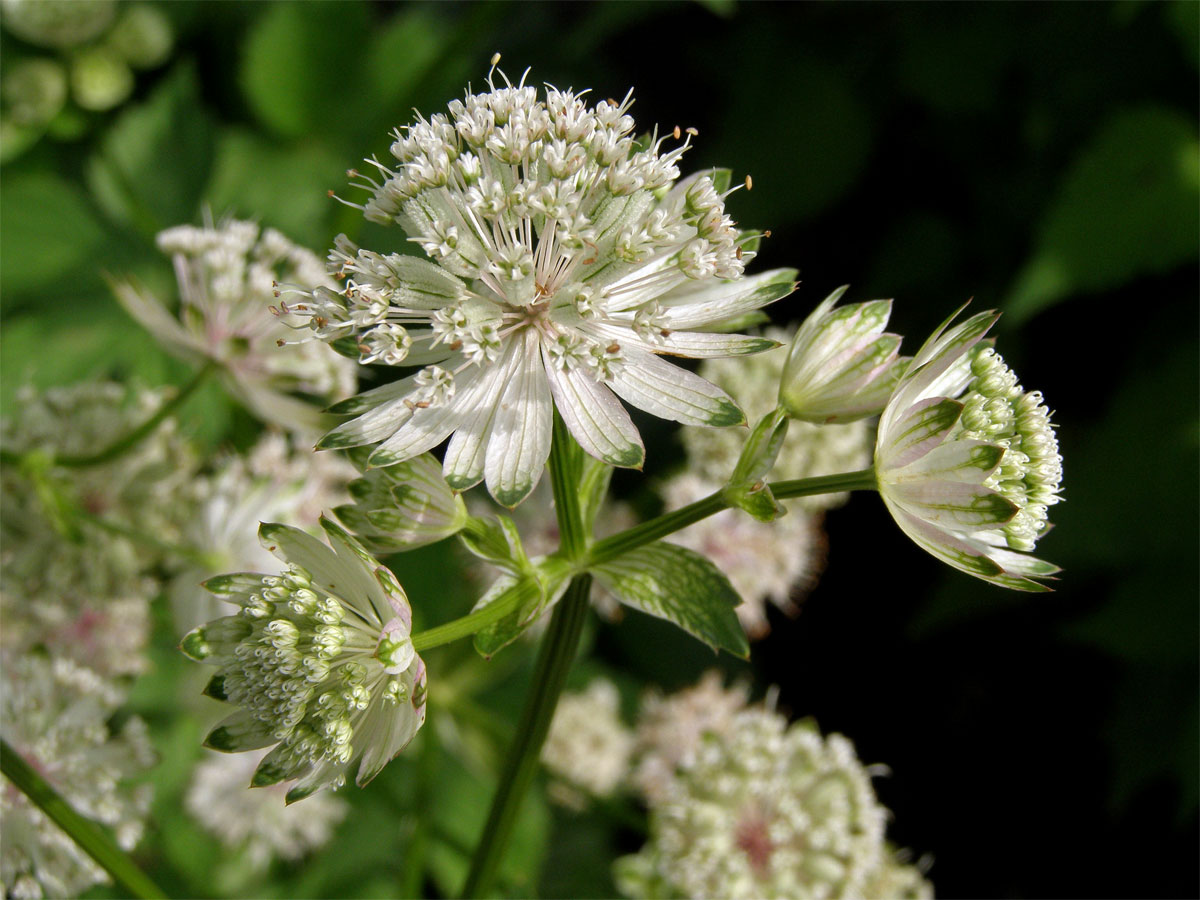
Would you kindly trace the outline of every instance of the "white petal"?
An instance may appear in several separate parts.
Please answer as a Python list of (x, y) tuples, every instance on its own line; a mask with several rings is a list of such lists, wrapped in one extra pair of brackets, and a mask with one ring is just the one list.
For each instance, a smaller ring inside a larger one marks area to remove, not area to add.
[(625, 401), (656, 416), (685, 424), (720, 426), (744, 424), (745, 417), (740, 408), (723, 390), (694, 374), (644, 351), (624, 349), (624, 364), (617, 367), (609, 386)]
[[(947, 434), (961, 416), (962, 404), (955, 400), (939, 397), (932, 397), (919, 402), (894, 419), (886, 430), (881, 422), (877, 439), (876, 468), (883, 478), (891, 479), (890, 473), (903, 467), (920, 458), (946, 439)], [(889, 410), (895, 401), (894, 397), (889, 403)]]
[(602, 342), (615, 339), (624, 346), (632, 344), (652, 353), (665, 354), (691, 358), (720, 358), (752, 354), (770, 350), (780, 346), (779, 342), (758, 336), (704, 332), (670, 331), (650, 342), (642, 339), (626, 324), (601, 323), (581, 326), (579, 330), (596, 338)]
[(897, 484), (889, 483), (883, 488), (892, 502), (922, 520), (938, 526), (957, 530), (994, 529), (1011, 520), (1018, 510), (1017, 506), (992, 489), (980, 485), (959, 482), (920, 480)]
[(443, 473), (448, 484), (456, 491), (463, 491), (477, 484), (483, 477), (485, 454), (501, 392), (510, 381), (519, 359), (519, 342), (513, 340), (506, 350), (506, 355), (481, 376), (479, 393), (472, 412), (462, 421), (452, 436), (444, 456)]
[(664, 321), (669, 328), (683, 330), (700, 327), (752, 311), (790, 294), (795, 288), (796, 269), (779, 269), (729, 282), (711, 281), (704, 282), (702, 287), (681, 287), (658, 298)]
[(259, 530), (259, 539), (263, 546), (281, 560), (303, 568), (311, 576), (314, 586), (341, 599), (365, 620), (382, 627), (372, 604), (353, 587), (361, 584), (362, 573), (339, 558), (333, 550), (317, 539), (294, 527), (273, 523), (263, 523)]
[(415, 409), (410, 419), (376, 449), (369, 458), (368, 464), (373, 467), (385, 466), (410, 459), (435, 447), (447, 438), (474, 409), (480, 371), (475, 367), (458, 376), (456, 395), (436, 406)]
[(637, 468), (644, 462), (644, 448), (637, 430), (625, 409), (608, 388), (597, 383), (590, 374), (579, 369), (562, 371), (553, 360), (546, 358), (544, 362), (555, 404), (568, 429), (586, 452), (610, 465)]
[(485, 476), (489, 491), (500, 504), (511, 507), (519, 503), (536, 485), (549, 455), (552, 429), (553, 405), (539, 348), (540, 339), (535, 329), (529, 327), (522, 336), (523, 345), (518, 352), (519, 361), (513, 379), (506, 387), (488, 439), (485, 461)]
[(383, 440), (393, 435), (407, 422), (412, 418), (413, 409), (405, 403), (405, 396), (388, 401), (341, 425), (328, 432), (317, 444), (317, 449), (338, 449), (359, 446)]
[(157, 298), (140, 290), (131, 283), (122, 281), (111, 281), (111, 286), (118, 301), (126, 312), (176, 355), (190, 362), (202, 362), (207, 356), (206, 349), (201, 342), (188, 332), (177, 319), (168, 312)]

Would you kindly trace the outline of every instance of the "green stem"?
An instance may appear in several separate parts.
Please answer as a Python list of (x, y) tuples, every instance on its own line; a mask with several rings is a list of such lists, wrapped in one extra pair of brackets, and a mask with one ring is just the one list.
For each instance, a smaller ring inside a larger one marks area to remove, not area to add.
[(553, 436), (549, 465), (560, 537), (561, 548), (567, 560), (574, 561), (580, 558), (586, 550), (587, 540), (580, 511), (579, 483), (581, 474), (582, 452), (569, 433), (562, 418), (555, 412)]
[(177, 391), (175, 395), (161, 405), (159, 409), (139, 426), (107, 447), (93, 454), (60, 456), (55, 458), (54, 463), (59, 466), (77, 468), (90, 467), (106, 463), (121, 456), (151, 434), (163, 421), (177, 410), (204, 382), (210, 373), (218, 367), (217, 363), (210, 360), (194, 374), (190, 381)]
[[(684, 507), (656, 518), (600, 541), (593, 545), (586, 559), (589, 567), (613, 560), (639, 547), (667, 536), (729, 507), (720, 490)], [(768, 485), (774, 496), (779, 500), (811, 495), (858, 490), (877, 490), (877, 484), (873, 468), (859, 471), (834, 475), (774, 482)]]
[(436, 627), (419, 632), (413, 636), (413, 647), (419, 652), (469, 636), (501, 619), (539, 594), (540, 588), (534, 581), (526, 579), (505, 590), (492, 602), (468, 615)]
[(76, 812), (7, 742), (0, 739), (0, 769), (5, 777), (23, 793), (109, 874), (120, 889), (133, 898), (166, 898), (165, 894), (137, 866), (100, 826)]
[(588, 613), (591, 576), (584, 574), (573, 577), (565, 595), (555, 609), (534, 670), (532, 688), (523, 711), (487, 820), (473, 856), (470, 872), (462, 892), (463, 898), (476, 898), (486, 895), (492, 888), (523, 797), (537, 769), (540, 755), (556, 706), (574, 657), (584, 621)]

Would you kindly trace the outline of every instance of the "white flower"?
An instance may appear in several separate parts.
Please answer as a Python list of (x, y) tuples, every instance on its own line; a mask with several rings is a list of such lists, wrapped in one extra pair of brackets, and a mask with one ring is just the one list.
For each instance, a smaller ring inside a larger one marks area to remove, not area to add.
[(88, 42), (100, 35), (112, 23), (117, 7), (116, 0), (8, 0), (0, 0), (0, 10), (5, 28), (24, 40), (45, 47), (67, 48)]
[(863, 890), (875, 872), (889, 860), (883, 842), (887, 811), (876, 801), (868, 772), (856, 758), (852, 744), (840, 735), (821, 736), (809, 723), (788, 725), (784, 717), (759, 707), (738, 711), (726, 733), (708, 736), (683, 764), (662, 798), (651, 805), (650, 840), (638, 855), (617, 861), (617, 886), (630, 897), (817, 898), (855, 898), (869, 896)]
[(8, 416), (0, 424), (0, 444), (13, 454), (44, 454), (36, 484), (33, 473), (5, 463), (0, 469), (0, 614), (3, 618), (2, 643), (9, 651), (24, 652), (39, 645), (55, 656), (65, 656), (104, 675), (134, 674), (144, 668), (143, 650), (149, 630), (149, 602), (159, 588), (150, 571), (165, 559), (144, 544), (82, 517), (81, 513), (173, 543), (179, 539), (180, 524), (190, 516), (189, 485), (194, 476), (193, 454), (169, 420), (123, 455), (99, 465), (83, 467), (53, 466), (52, 457), (86, 456), (107, 448), (148, 419), (164, 401), (163, 392), (137, 390), (110, 383), (94, 383), (36, 392), (22, 388)]
[[(791, 616), (799, 610), (795, 600), (814, 584), (824, 563), (824, 538), (819, 519), (794, 501), (783, 501), (789, 513), (769, 523), (761, 522), (736, 509), (727, 509), (686, 528), (671, 537), (671, 541), (707, 556), (730, 580), (743, 602), (734, 610), (750, 638), (762, 638), (769, 630), (765, 604), (769, 602)], [(721, 487), (686, 471), (667, 483), (663, 493), (668, 508), (678, 508), (707, 496)]]
[(325, 787), (340, 787), (357, 762), (355, 781), (362, 787), (405, 747), (425, 720), (426, 670), (411, 641), (411, 607), (391, 571), (379, 565), (340, 527), (324, 518), (320, 521), (334, 549), (300, 530), (279, 524), (263, 524), (259, 533), (265, 547), (288, 565), (279, 576), (245, 573), (220, 576), (205, 583), (210, 592), (240, 608), (237, 614), (212, 621), (186, 635), (180, 647), (187, 656), (219, 668), (204, 692), (241, 707), (209, 734), (205, 745), (227, 753), (253, 750), (277, 744), (256, 769), (252, 784), (257, 787), (298, 779), (285, 796), (289, 804)]
[[(6, 657), (0, 665), (0, 700), (5, 740), (80, 814), (113, 829), (118, 845), (129, 851), (140, 839), (152, 792), (148, 783), (133, 787), (125, 781), (140, 774), (154, 762), (144, 723), (134, 716), (114, 734), (108, 724), (122, 697), (110, 682), (68, 660), (29, 654), (18, 658)], [(0, 881), (7, 897), (78, 897), (92, 885), (109, 881), (104, 871), (57, 826), (12, 785), (0, 777), (0, 811), (3, 821), (3, 838), (0, 842)]]
[(485, 479), (493, 497), (513, 507), (535, 487), (548, 455), (554, 409), (586, 452), (614, 466), (639, 467), (645, 457), (640, 435), (618, 398), (651, 414), (687, 424), (719, 426), (742, 423), (745, 417), (724, 391), (661, 358), (660, 354), (700, 358), (754, 353), (772, 345), (762, 338), (704, 332), (704, 328), (763, 306), (791, 292), (795, 271), (778, 270), (743, 279), (743, 264), (753, 256), (753, 236), (740, 234), (723, 208), (728, 174), (714, 171), (678, 181), (677, 162), (691, 140), (663, 153), (664, 138), (641, 147), (634, 139), (630, 97), (586, 106), (581, 95), (548, 87), (544, 100), (532, 86), (494, 86), (450, 104), (449, 109), (397, 132), (392, 148), (396, 168), (372, 161), (381, 181), (363, 178), (372, 195), (363, 208), (368, 220), (400, 225), (429, 258), (365, 251), (341, 236), (329, 258), (345, 284), (340, 292), (318, 287), (288, 309), (310, 316), (316, 334), (327, 341), (353, 337), (365, 360), (423, 367), (413, 374), (331, 410), (359, 416), (326, 435), (324, 448), (381, 443), (370, 458), (377, 467), (407, 460), (450, 438), (443, 465), (449, 485), (461, 491)]
[(190, 565), (178, 572), (168, 587), (177, 627), (185, 631), (221, 614), (220, 604), (200, 583), (209, 576), (228, 571), (258, 571), (273, 564), (272, 555), (256, 540), (260, 521), (280, 522), (315, 534), (320, 532), (318, 521), (322, 512), (348, 499), (347, 486), (357, 473), (353, 466), (338, 454), (316, 453), (276, 431), (267, 431), (245, 456), (226, 456), (212, 476), (196, 481), (197, 511), (186, 524), (183, 541), (203, 553), (209, 561), (208, 566)]
[(158, 247), (173, 258), (181, 301), (178, 316), (171, 314), (161, 301), (126, 281), (113, 285), (118, 299), (128, 312), (173, 353), (190, 362), (217, 362), (226, 388), (260, 418), (288, 428), (316, 430), (323, 422), (317, 408), (291, 395), (297, 391), (327, 400), (353, 391), (356, 383), (356, 365), (324, 347), (307, 342), (295, 343), (295, 330), (300, 321), (289, 315), (271, 313), (279, 285), (303, 290), (334, 285), (318, 258), (273, 229), (262, 230), (254, 223), (230, 219), (217, 226), (176, 226), (158, 234)]
[(706, 735), (721, 736), (726, 734), (732, 726), (738, 713), (747, 706), (748, 692), (745, 686), (724, 687), (722, 674), (710, 670), (693, 686), (665, 697), (658, 694), (650, 694), (644, 698), (636, 724), (635, 766), (631, 781), (651, 805), (661, 802), (666, 795), (679, 767), (690, 760), (701, 744)]
[[(565, 782), (567, 787), (581, 789), (592, 796), (603, 797), (613, 794), (628, 773), (633, 741), (632, 733), (620, 720), (620, 698), (615, 685), (605, 679), (596, 679), (582, 692), (567, 693), (562, 696), (555, 712), (541, 756), (543, 762), (551, 773)], [(569, 790), (555, 794), (567, 805), (580, 808), (585, 804), (575, 791)]]
[(1033, 591), (1049, 590), (1036, 580), (1059, 572), (1058, 567), (1026, 554), (1048, 528), (1047, 507), (1058, 502), (1062, 468), (1057, 439), (1039, 392), (1025, 392), (1003, 361), (981, 340), (998, 316), (985, 311), (948, 330), (950, 319), (924, 344), (899, 382), (880, 420), (874, 461), (881, 496), (901, 529), (926, 550), (959, 570), (1004, 587)]
[(348, 805), (336, 795), (325, 793), (316, 794), (301, 808), (283, 804), (286, 787), (277, 785), (254, 790), (246, 790), (257, 767), (265, 755), (265, 751), (234, 755), (210, 753), (196, 768), (184, 799), (186, 809), (207, 831), (215, 836), (231, 851), (245, 854), (252, 868), (264, 869), (274, 857), (294, 861), (328, 842), (335, 827), (348, 813)]
[[(797, 479), (862, 469), (869, 464), (871, 456), (871, 433), (865, 421), (821, 426), (802, 421), (791, 421), (782, 449), (770, 474), (771, 479)], [(774, 411), (788, 353), (781, 347), (744, 359), (717, 359), (704, 361), (698, 373), (726, 390), (740, 403), (751, 421), (756, 421)], [(722, 485), (733, 472), (746, 439), (746, 433), (738, 429), (688, 429), (681, 434), (691, 469), (709, 482)], [(840, 505), (848, 498), (848, 493), (819, 495), (788, 502), (788, 508), (816, 512)], [(792, 335), (782, 328), (767, 328), (763, 336), (781, 343), (790, 342)]]
[(822, 424), (852, 421), (880, 414), (907, 362), (898, 352), (902, 340), (898, 335), (882, 332), (890, 316), (891, 300), (883, 300), (847, 305), (834, 310), (835, 304), (849, 287), (845, 286), (831, 293), (801, 325), (789, 349), (779, 392), (780, 403), (791, 417)]

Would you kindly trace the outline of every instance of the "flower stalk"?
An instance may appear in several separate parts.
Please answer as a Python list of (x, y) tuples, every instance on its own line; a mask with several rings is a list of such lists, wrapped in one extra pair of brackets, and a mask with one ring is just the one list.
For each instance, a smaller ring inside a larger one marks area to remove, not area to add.
[(4, 776), (106, 871), (122, 891), (135, 898), (163, 898), (167, 896), (129, 857), (100, 826), (82, 816), (19, 754), (5, 741), (0, 738), (0, 770)]
[[(555, 608), (534, 669), (532, 685), (482, 833), (474, 852), (469, 873), (462, 892), (464, 898), (480, 897), (489, 892), (494, 882), (522, 800), (537, 769), (541, 752), (568, 673), (573, 662), (588, 609), (592, 578), (591, 574), (581, 573), (573, 577), (562, 599)], [(563, 549), (570, 559), (577, 559), (586, 548), (586, 535), (579, 504), (580, 449), (557, 416), (550, 458), (553, 490)]]

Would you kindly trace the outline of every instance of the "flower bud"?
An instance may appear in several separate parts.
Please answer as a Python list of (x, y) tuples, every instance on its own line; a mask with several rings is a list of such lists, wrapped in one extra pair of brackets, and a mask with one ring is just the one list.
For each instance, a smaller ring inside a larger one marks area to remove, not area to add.
[(875, 415), (881, 411), (908, 360), (897, 355), (902, 338), (897, 335), (883, 332), (890, 315), (891, 300), (880, 300), (834, 308), (835, 304), (849, 287), (844, 285), (826, 298), (799, 328), (791, 345), (780, 388), (780, 403), (791, 417), (817, 423), (849, 422)]

